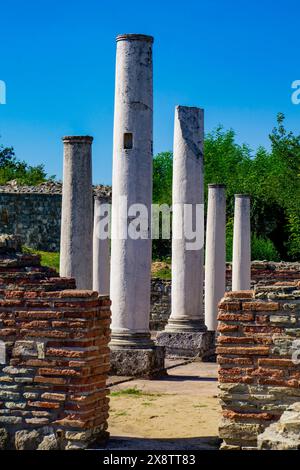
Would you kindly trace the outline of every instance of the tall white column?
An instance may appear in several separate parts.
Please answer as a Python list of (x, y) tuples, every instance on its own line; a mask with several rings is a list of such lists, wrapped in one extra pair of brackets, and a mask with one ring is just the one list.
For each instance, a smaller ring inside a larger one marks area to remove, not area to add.
[[(204, 112), (201, 108), (178, 106), (175, 110), (173, 171), (173, 227), (172, 250), (172, 290), (171, 297), (172, 305), (171, 314), (166, 328), (167, 332), (176, 332), (199, 331), (204, 329), (203, 298), (203, 262), (204, 218), (200, 218), (201, 227), (197, 226), (197, 236), (200, 242), (194, 245), (195, 249), (191, 249), (191, 245), (184, 235), (189, 233), (195, 226), (196, 206), (201, 207), (203, 216), (204, 191), (203, 182), (203, 152), (204, 130)], [(185, 216), (188, 206), (192, 210), (194, 225)], [(181, 238), (180, 233), (184, 233)]]
[(63, 137), (64, 149), (64, 157), (63, 180), (61, 232), (60, 267), (60, 276), (65, 277), (74, 277), (76, 281), (76, 285), (78, 289), (92, 289), (92, 279), (93, 215), (92, 178), (91, 147), (93, 138), (88, 136), (67, 136)]
[(94, 219), (93, 242), (93, 290), (97, 291), (101, 295), (108, 295), (110, 290), (110, 242), (109, 237), (105, 238), (103, 237), (104, 233), (101, 233), (99, 225), (101, 217), (100, 211), (101, 205), (101, 200), (96, 197), (94, 201)]
[(206, 326), (209, 331), (216, 331), (217, 327), (217, 322), (218, 304), (224, 294), (226, 287), (226, 203), (225, 186), (220, 184), (208, 184), (208, 203), (207, 214), (206, 237), (205, 277), (205, 322)]
[(233, 249), (232, 274), (232, 290), (234, 291), (251, 289), (251, 242), (250, 219), (250, 198), (248, 195), (240, 194), (235, 194), (234, 222)]
[[(117, 36), (116, 77), (115, 94), (113, 162), (112, 219), (111, 268), (112, 330), (111, 347), (147, 347), (152, 346), (149, 329), (150, 303), (151, 247), (150, 219), (152, 198), (153, 97), (152, 43), (154, 39), (149, 36), (133, 34)], [(123, 238), (122, 231), (130, 226), (134, 229), (134, 218), (138, 215), (133, 204), (143, 204), (144, 210), (140, 218), (141, 238), (134, 239), (130, 236)], [(131, 212), (127, 213), (129, 207)]]

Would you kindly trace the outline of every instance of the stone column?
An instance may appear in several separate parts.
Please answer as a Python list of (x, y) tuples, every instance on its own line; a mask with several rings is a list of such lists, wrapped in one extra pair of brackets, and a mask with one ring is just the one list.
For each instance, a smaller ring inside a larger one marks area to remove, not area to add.
[(110, 242), (109, 237), (105, 238), (101, 238), (101, 234), (99, 228), (101, 200), (96, 197), (94, 201), (94, 219), (93, 242), (93, 290), (97, 291), (101, 295), (108, 295), (110, 288)]
[(92, 289), (92, 277), (93, 217), (92, 180), (91, 153), (91, 146), (93, 138), (88, 136), (68, 136), (63, 138), (64, 148), (63, 186), (62, 199), (61, 243), (60, 258), (60, 276), (65, 277), (74, 277), (76, 281), (76, 285), (78, 289)]
[[(161, 348), (155, 348), (150, 336), (149, 325), (150, 309), (151, 241), (150, 221), (152, 197), (153, 118), (153, 82), (152, 49), (153, 37), (135, 34), (126, 34), (117, 36), (116, 76), (115, 93), (114, 128), (113, 166), (111, 269), (112, 330), (111, 351), (112, 372), (121, 375), (151, 375), (155, 370), (162, 367), (163, 360)], [(134, 220), (137, 215), (134, 204), (143, 204), (143, 212), (140, 216), (140, 237), (125, 236), (129, 229), (134, 229), (135, 224)]]
[(234, 223), (233, 248), (232, 277), (232, 291), (249, 290), (251, 286), (251, 242), (250, 219), (250, 198), (248, 195), (240, 194), (235, 194)]
[[(203, 208), (204, 198), (203, 173), (204, 112), (201, 108), (178, 106), (175, 110), (173, 177), (173, 227), (172, 250), (172, 308), (170, 317), (164, 333), (158, 335), (158, 343), (167, 347), (167, 353), (177, 355), (190, 356), (203, 355), (205, 331), (203, 307), (203, 257), (204, 225)], [(198, 243), (192, 247), (187, 238), (188, 232), (196, 229), (197, 233)], [(200, 226), (195, 223), (196, 206), (201, 209)], [(192, 221), (186, 218), (187, 208), (192, 209)]]
[(208, 184), (208, 204), (207, 213), (206, 236), (205, 278), (205, 323), (209, 331), (216, 331), (217, 325), (218, 303), (224, 295), (226, 287), (226, 204), (225, 185), (219, 184)]

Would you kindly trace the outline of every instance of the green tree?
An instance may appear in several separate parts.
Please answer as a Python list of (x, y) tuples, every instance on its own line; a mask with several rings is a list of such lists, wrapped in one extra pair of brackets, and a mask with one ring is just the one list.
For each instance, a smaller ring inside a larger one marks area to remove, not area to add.
[(153, 203), (158, 204), (172, 204), (172, 177), (173, 155), (171, 151), (158, 153), (153, 159)]
[[(284, 123), (284, 115), (279, 113), (277, 117), (277, 124), (270, 135), (271, 147), (270, 152), (261, 146), (254, 154), (248, 145), (238, 145), (233, 129), (226, 130), (221, 126), (206, 135), (204, 145), (204, 161), (205, 201), (207, 201), (207, 185), (211, 183), (222, 183), (226, 185), (227, 205), (227, 219), (230, 223), (227, 227), (227, 255), (230, 260), (232, 247), (232, 223), (234, 212), (234, 193), (249, 193), (251, 197), (251, 225), (253, 245), (252, 256), (258, 258), (270, 259), (271, 257), (292, 260), (300, 259), (300, 136), (286, 130)], [(166, 152), (157, 155), (154, 159), (154, 185), (153, 198), (154, 202), (171, 204), (172, 196), (172, 152)]]

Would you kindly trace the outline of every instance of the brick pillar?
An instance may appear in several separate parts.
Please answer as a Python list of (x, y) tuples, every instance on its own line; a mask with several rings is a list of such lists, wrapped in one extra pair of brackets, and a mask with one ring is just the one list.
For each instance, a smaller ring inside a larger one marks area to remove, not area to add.
[(39, 257), (13, 251), (2, 253), (0, 239), (0, 262), (1, 266), (0, 281), (0, 338), (5, 347), (5, 363), (0, 364), (0, 448), (13, 448), (19, 450), (83, 449), (94, 443), (106, 440), (108, 436), (107, 430), (108, 404), (106, 381), (109, 368), (110, 314), (110, 299), (106, 296), (98, 297), (97, 292), (76, 290), (74, 280), (56, 277), (52, 270), (41, 267)]

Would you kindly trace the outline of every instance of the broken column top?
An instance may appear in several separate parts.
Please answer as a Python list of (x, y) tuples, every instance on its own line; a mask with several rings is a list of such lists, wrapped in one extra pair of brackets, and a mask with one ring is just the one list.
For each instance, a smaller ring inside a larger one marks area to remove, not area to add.
[(226, 185), (224, 184), (218, 184), (212, 183), (214, 184), (208, 184), (208, 187), (211, 188), (226, 188)]
[(250, 195), (248, 194), (235, 194), (235, 198), (250, 198)]
[(116, 41), (132, 40), (133, 41), (144, 41), (153, 43), (154, 41), (154, 40), (153, 36), (141, 34), (134, 34), (130, 33), (128, 34), (121, 34), (116, 37)]

